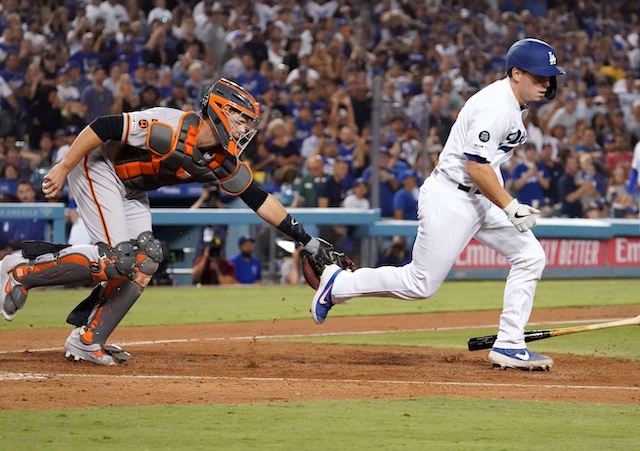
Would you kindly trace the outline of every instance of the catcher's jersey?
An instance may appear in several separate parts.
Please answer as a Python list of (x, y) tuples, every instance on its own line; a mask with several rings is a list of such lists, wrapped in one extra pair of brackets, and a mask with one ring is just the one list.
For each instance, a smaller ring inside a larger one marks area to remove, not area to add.
[(463, 185), (473, 187), (475, 182), (466, 173), (466, 154), (488, 162), (497, 174), (499, 180), (503, 181), (499, 166), (512, 157), (515, 148), (526, 142), (527, 132), (522, 120), (528, 110), (522, 110), (510, 86), (509, 79), (504, 78), (489, 85), (470, 97), (460, 111), (441, 154), (438, 168), (452, 180)]
[[(186, 113), (180, 110), (170, 108), (159, 107), (124, 114), (124, 123), (123, 134), (120, 142), (110, 141), (104, 144), (103, 151), (113, 162), (117, 175), (128, 188), (147, 191), (167, 185), (196, 182), (213, 182), (218, 180), (212, 170), (219, 165), (199, 166), (193, 161), (192, 154), (201, 119), (193, 112)], [(221, 162), (225, 156), (220, 154)]]

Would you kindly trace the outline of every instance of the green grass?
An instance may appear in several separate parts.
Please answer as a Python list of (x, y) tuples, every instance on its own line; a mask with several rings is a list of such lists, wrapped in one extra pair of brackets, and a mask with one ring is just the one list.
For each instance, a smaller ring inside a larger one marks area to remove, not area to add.
[(384, 401), (317, 402), (243, 405), (238, 406), (220, 405), (150, 407), (142, 408), (113, 408), (34, 411), (29, 410), (0, 412), (0, 441), (2, 449), (75, 450), (124, 449), (129, 450), (158, 450), (162, 449), (215, 450), (460, 450), (619, 450), (637, 449), (637, 427), (640, 417), (640, 406), (593, 405), (589, 404), (431, 398)]
[[(309, 307), (313, 292), (310, 288), (303, 286), (292, 287), (266, 286), (237, 288), (153, 287), (148, 288), (123, 321), (121, 326), (138, 326), (297, 319), (309, 317)], [(435, 297), (422, 301), (408, 301), (370, 298), (354, 299), (332, 310), (331, 317), (492, 310), (501, 310), (504, 281), (484, 281), (454, 282), (445, 282)], [(542, 281), (539, 285), (534, 308), (541, 308), (640, 304), (640, 279), (618, 280)], [(47, 328), (68, 327), (65, 323), (66, 316), (79, 301), (89, 294), (90, 289), (35, 289), (30, 292), (27, 304), (18, 314), (13, 322), (0, 322), (0, 330), (31, 328)]]

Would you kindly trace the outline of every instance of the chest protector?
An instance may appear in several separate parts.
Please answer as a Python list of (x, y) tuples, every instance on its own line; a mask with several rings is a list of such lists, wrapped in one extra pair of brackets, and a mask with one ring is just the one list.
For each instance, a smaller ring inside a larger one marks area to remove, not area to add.
[[(140, 148), (125, 144), (115, 155), (114, 162), (117, 175), (128, 189), (147, 191), (158, 189), (163, 186), (197, 182), (202, 183), (218, 182), (221, 188), (230, 195), (239, 195), (249, 186), (253, 178), (252, 174), (246, 163), (237, 161), (232, 155), (226, 153), (221, 145), (214, 158), (208, 165), (197, 164), (194, 158), (194, 149), (201, 118), (196, 113), (187, 113), (182, 117), (176, 133), (170, 125), (157, 121), (151, 122), (147, 134), (147, 148)], [(200, 154), (196, 147), (195, 153)]]

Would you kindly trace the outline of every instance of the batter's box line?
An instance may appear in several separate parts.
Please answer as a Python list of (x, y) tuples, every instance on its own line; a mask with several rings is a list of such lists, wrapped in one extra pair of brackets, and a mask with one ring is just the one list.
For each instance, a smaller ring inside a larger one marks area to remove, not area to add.
[[(463, 330), (497, 328), (499, 324), (492, 324), (490, 325), (464, 326), (429, 328), (404, 329), (384, 330), (352, 331), (300, 334), (253, 335), (233, 337), (186, 338), (176, 339), (148, 340), (144, 341), (120, 342), (112, 343), (122, 347), (133, 346), (144, 346), (162, 344), (170, 344), (207, 341), (236, 341), (280, 339), (303, 338), (316, 338), (338, 336), (351, 336), (378, 335), (394, 333), (410, 333), (433, 332), (441, 332)], [(536, 322), (529, 323), (528, 326), (551, 325), (572, 324), (577, 322), (586, 323), (594, 323), (606, 321), (614, 321), (618, 319), (597, 319), (578, 321), (574, 320), (570, 321)], [(65, 349), (61, 347), (53, 347), (51, 348), (41, 348), (21, 350), (0, 350), (0, 355), (5, 354), (12, 354), (28, 352), (51, 352)]]
[(308, 378), (240, 377), (210, 376), (166, 375), (111, 375), (64, 373), (18, 373), (0, 372), (0, 381), (15, 380), (65, 378), (95, 378), (146, 380), (195, 380), (241, 382), (276, 382), (299, 383), (330, 383), (396, 385), (427, 386), (450, 386), (476, 388), (480, 387), (503, 388), (518, 388), (529, 389), (533, 388), (554, 389), (594, 390), (625, 391), (640, 391), (640, 387), (584, 385), (538, 384), (504, 383), (459, 382), (447, 381), (416, 381), (380, 380), (329, 379)]

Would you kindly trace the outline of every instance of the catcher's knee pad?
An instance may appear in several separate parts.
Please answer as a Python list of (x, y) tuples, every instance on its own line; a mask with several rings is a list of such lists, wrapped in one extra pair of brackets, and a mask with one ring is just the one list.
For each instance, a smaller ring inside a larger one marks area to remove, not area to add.
[(110, 250), (102, 248), (104, 255), (104, 260), (106, 264), (104, 270), (109, 279), (117, 279), (123, 274), (143, 287), (147, 286), (150, 281), (151, 277), (159, 267), (159, 263), (163, 260), (163, 255), (161, 243), (153, 237), (152, 232), (142, 232), (135, 241), (133, 240), (119, 243)]

